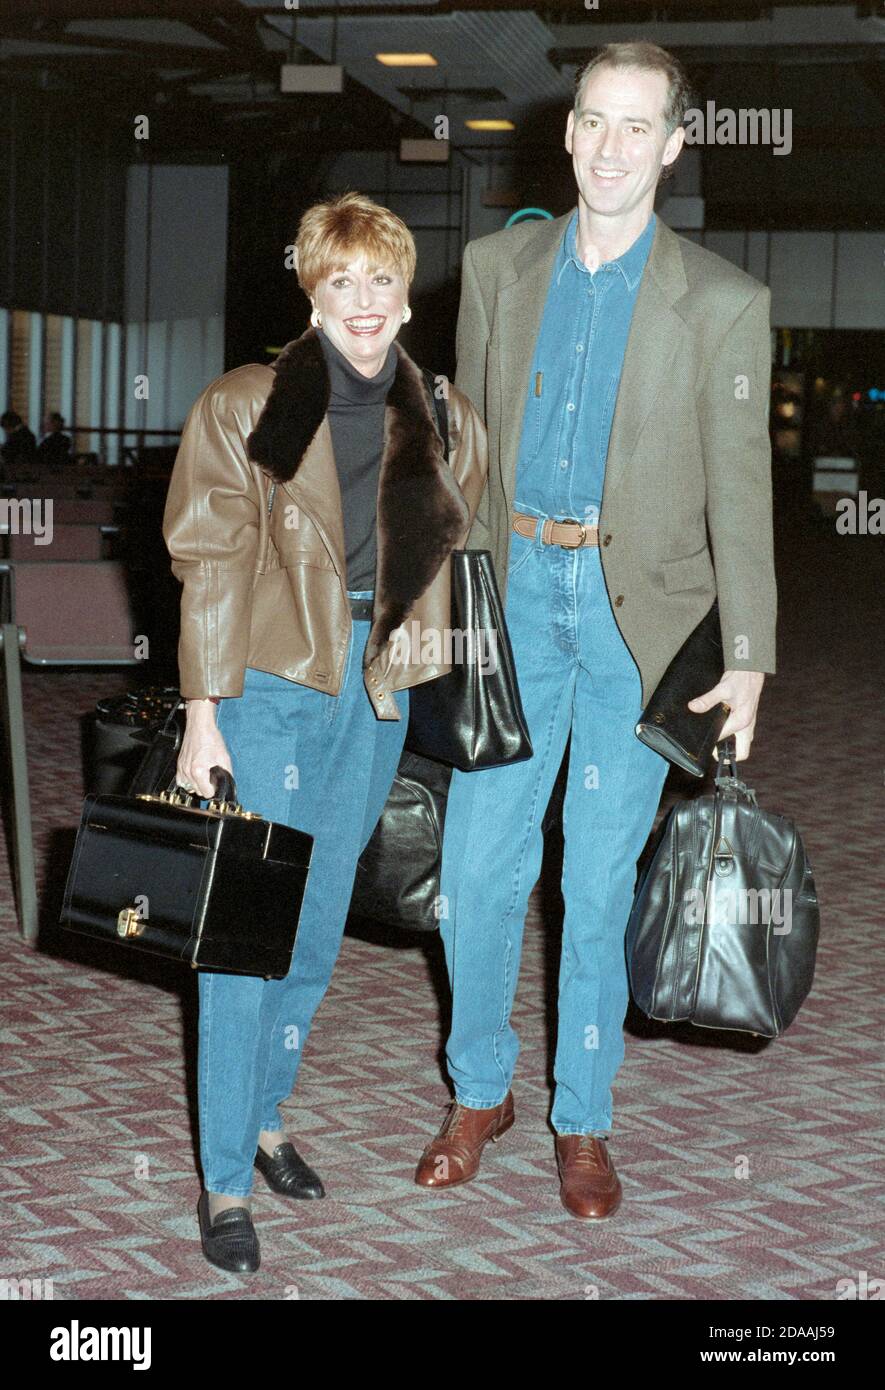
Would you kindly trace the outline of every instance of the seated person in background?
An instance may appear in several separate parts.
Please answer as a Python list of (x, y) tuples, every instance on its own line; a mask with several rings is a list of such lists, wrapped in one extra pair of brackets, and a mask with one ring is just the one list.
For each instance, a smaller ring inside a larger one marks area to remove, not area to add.
[(41, 440), (37, 450), (40, 460), (53, 465), (68, 463), (71, 457), (71, 437), (63, 432), (65, 421), (63, 416), (58, 412), (50, 412), (44, 422), (44, 436)]
[(33, 461), (36, 455), (36, 440), (34, 435), (15, 411), (7, 411), (0, 416), (0, 422), (7, 438), (0, 448), (0, 454), (7, 471), (19, 464)]

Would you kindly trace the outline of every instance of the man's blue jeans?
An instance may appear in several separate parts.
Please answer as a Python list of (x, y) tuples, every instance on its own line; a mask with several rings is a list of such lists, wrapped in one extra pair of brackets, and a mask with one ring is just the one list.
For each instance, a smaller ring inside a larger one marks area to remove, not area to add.
[(254, 668), (246, 668), (242, 697), (221, 700), (216, 721), (231, 754), (238, 799), (245, 809), (313, 834), (315, 844), (289, 975), (283, 980), (210, 972), (199, 972), (198, 1091), (201, 1155), (206, 1190), (242, 1197), (250, 1194), (259, 1132), (283, 1129), (279, 1106), (291, 1094), (314, 1013), (325, 994), (340, 947), (358, 859), (380, 817), (398, 765), (408, 719), (408, 691), (395, 693), (401, 721), (378, 721), (363, 683), (362, 658), (371, 623), (354, 620), (342, 692), (336, 697)]
[(530, 760), (509, 766), (453, 775), (447, 806), (443, 855), (441, 929), (453, 995), (453, 1017), (446, 1058), (458, 1101), (472, 1108), (490, 1108), (502, 1102), (510, 1087), (519, 1045), (509, 1019), (517, 984), (524, 919), (531, 891), (540, 873), (543, 845), (541, 823), (570, 733), (571, 743), (564, 809), (564, 860), (562, 886), (565, 908), (559, 986), (559, 1016), (552, 1123), (557, 1133), (609, 1136), (612, 1122), (612, 1084), (624, 1055), (623, 1022), (629, 1000), (624, 941), (635, 883), (636, 863), (652, 826), (669, 763), (637, 740), (634, 729), (642, 704), (639, 672), (614, 620), (597, 547), (568, 550), (512, 534), (506, 612), (521, 695), (535, 752)]

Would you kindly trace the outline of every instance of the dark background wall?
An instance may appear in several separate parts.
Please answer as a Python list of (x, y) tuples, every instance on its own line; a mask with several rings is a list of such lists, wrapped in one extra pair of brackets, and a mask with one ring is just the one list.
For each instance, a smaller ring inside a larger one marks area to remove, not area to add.
[(27, 92), (3, 86), (0, 95), (0, 303), (18, 308), (77, 317), (123, 321), (123, 265), (126, 162), (132, 159), (132, 147), (115, 123), (104, 120), (86, 98), (77, 103), (50, 93)]

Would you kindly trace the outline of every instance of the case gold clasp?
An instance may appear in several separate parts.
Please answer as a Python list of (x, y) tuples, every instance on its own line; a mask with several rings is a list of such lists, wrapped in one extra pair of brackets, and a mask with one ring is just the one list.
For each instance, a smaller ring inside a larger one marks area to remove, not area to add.
[(244, 810), (241, 804), (215, 800), (208, 801), (207, 810), (224, 814), (234, 815), (246, 819), (260, 819), (262, 818), (260, 813), (249, 812)]
[(158, 793), (136, 793), (136, 799), (143, 799), (149, 801), (157, 801), (179, 806), (190, 808), (189, 794), (162, 791)]
[(117, 920), (117, 933), (122, 937), (126, 938), (139, 935), (144, 930), (145, 920), (140, 917), (138, 909), (130, 906), (124, 908), (119, 912)]
[[(206, 809), (214, 813), (235, 815), (241, 818), (258, 820), (263, 819), (261, 813), (245, 811), (240, 803), (235, 803), (211, 799), (208, 803)], [(135, 798), (179, 806), (192, 810), (200, 809), (191, 805), (188, 794), (181, 794), (169, 792), (161, 792), (156, 794), (148, 793), (137, 793)]]

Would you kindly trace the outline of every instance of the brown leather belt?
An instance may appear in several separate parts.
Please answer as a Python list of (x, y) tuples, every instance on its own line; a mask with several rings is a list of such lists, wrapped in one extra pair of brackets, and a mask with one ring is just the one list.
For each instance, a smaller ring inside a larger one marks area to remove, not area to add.
[(356, 598), (350, 595), (348, 595), (352, 619), (363, 621), (367, 620), (371, 621), (373, 617), (373, 612), (374, 598)]
[[(568, 549), (575, 549), (585, 546), (599, 546), (598, 525), (589, 526), (574, 519), (558, 522), (546, 517), (542, 524), (539, 536), (542, 543), (556, 545)], [(529, 539), (536, 539), (538, 518), (515, 512), (512, 518), (512, 530), (518, 534)]]

